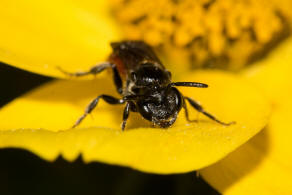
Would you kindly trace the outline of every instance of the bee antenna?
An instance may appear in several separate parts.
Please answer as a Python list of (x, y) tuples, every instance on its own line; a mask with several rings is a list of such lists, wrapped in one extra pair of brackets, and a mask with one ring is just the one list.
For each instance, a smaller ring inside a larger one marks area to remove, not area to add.
[(169, 87), (174, 86), (180, 86), (191, 87), (206, 88), (208, 87), (208, 85), (203, 83), (195, 82), (173, 82), (175, 83), (171, 83), (170, 82)]

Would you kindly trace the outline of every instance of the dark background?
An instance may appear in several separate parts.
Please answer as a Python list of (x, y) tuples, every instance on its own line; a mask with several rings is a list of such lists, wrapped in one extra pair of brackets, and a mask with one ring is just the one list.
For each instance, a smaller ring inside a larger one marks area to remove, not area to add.
[[(27, 151), (19, 149), (0, 149), (0, 195), (28, 194), (33, 195), (76, 195), (97, 194), (101, 195), (106, 194), (113, 194), (117, 195), (121, 194), (130, 195), (156, 195), (166, 194), (170, 195), (179, 194), (177, 195), (192, 194), (215, 195), (219, 194), (193, 172), (184, 174), (164, 175), (147, 174), (127, 168), (99, 163), (93, 163), (85, 164), (80, 157), (75, 162), (70, 163), (60, 157), (55, 162), (51, 163), (44, 161), (37, 156)], [(11, 67), (0, 63), (0, 89), (1, 93), (0, 100), (0, 107), (17, 97), (43, 83), (53, 79), (34, 74)]]

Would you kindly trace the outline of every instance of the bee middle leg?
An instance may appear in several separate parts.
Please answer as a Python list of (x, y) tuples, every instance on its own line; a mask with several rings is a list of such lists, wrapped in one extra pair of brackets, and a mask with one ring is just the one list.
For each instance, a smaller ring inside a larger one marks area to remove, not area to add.
[(92, 112), (92, 111), (97, 105), (100, 99), (102, 99), (106, 102), (110, 104), (121, 104), (125, 103), (125, 100), (116, 98), (108, 95), (101, 95), (96, 98), (89, 104), (85, 110), (84, 114), (76, 121), (72, 128), (74, 128), (80, 124), (86, 116)]
[[(214, 116), (204, 110), (202, 106), (198, 103), (192, 99), (188, 97), (184, 97), (184, 99), (188, 101), (193, 108), (194, 108), (199, 112), (200, 112), (212, 120), (218, 123), (223, 125), (228, 126), (235, 123), (235, 122), (226, 123), (219, 120)], [(186, 110), (186, 105), (184, 105), (184, 106), (186, 113), (187, 120), (189, 120), (188, 113), (187, 108)]]
[(105, 62), (92, 67), (89, 71), (86, 71), (71, 73), (64, 70), (59, 67), (57, 67), (61, 72), (69, 76), (76, 77), (84, 76), (92, 74), (93, 75), (95, 75), (103, 71), (108, 68), (112, 68), (113, 72), (113, 77), (114, 83), (119, 94), (122, 94), (122, 80), (117, 68), (115, 64), (107, 62)]

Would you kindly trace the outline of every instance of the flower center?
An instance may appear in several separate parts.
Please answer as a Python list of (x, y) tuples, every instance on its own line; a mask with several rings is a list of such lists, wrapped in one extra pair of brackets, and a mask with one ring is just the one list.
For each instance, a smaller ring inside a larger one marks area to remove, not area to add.
[(288, 23), (284, 13), (280, 11), (277, 4), (271, 0), (195, 0), (158, 0), (154, 1), (144, 0), (112, 0), (113, 13), (121, 25), (127, 39), (143, 40), (154, 47), (165, 55), (169, 59), (191, 65), (196, 68), (206, 68), (213, 67), (233, 70), (237, 70), (262, 56), (280, 41), (288, 35)]

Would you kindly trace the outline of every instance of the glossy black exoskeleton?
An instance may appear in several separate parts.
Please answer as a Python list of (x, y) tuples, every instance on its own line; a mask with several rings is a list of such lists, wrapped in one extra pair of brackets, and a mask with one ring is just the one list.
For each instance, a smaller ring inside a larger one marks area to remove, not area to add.
[(84, 114), (78, 119), (73, 127), (75, 127), (95, 108), (99, 101), (101, 99), (110, 104), (125, 104), (123, 116), (123, 121), (121, 127), (123, 131), (130, 112), (138, 112), (146, 119), (152, 122), (154, 125), (165, 128), (171, 126), (175, 121), (180, 110), (184, 107), (187, 120), (189, 120), (188, 111), (186, 105), (187, 100), (191, 106), (211, 119), (223, 125), (229, 125), (232, 123), (226, 123), (222, 122), (204, 110), (197, 102), (190, 98), (182, 95), (176, 87), (180, 86), (205, 88), (209, 86), (206, 84), (194, 82), (171, 82), (171, 73), (167, 71), (161, 62), (150, 47), (145, 43), (141, 41), (123, 41), (111, 43), (113, 51), (107, 62), (96, 65), (86, 72), (69, 73), (61, 70), (64, 73), (70, 76), (81, 76), (91, 74), (97, 74), (110, 67), (113, 71), (113, 79), (118, 93), (121, 94), (122, 98), (117, 98), (107, 95), (100, 95), (91, 102), (86, 109)]

